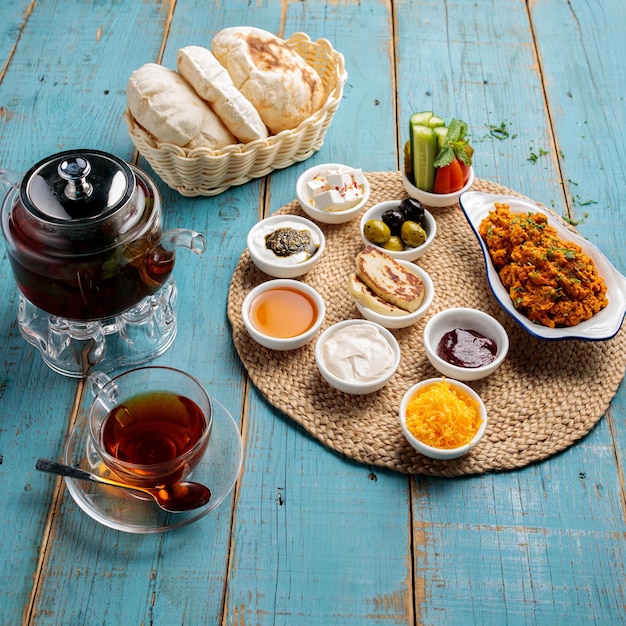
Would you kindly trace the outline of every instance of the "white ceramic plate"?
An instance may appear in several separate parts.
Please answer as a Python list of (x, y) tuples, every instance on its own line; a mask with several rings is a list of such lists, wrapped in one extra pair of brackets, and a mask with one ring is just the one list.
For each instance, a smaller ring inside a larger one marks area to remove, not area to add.
[[(494, 296), (505, 311), (530, 334), (542, 339), (550, 340), (577, 339), (596, 341), (611, 339), (619, 330), (626, 312), (626, 278), (617, 271), (607, 258), (596, 246), (570, 230), (551, 214), (534, 203), (512, 196), (488, 194), (480, 192), (468, 191), (460, 196), (460, 205), (481, 246), (485, 262), (489, 284)], [(479, 234), (479, 226), (482, 221), (494, 207), (495, 202), (506, 203), (512, 212), (518, 213), (531, 212), (543, 213), (562, 239), (577, 243), (592, 260), (607, 286), (608, 306), (589, 319), (575, 326), (564, 328), (549, 328), (531, 321), (515, 309), (507, 291), (503, 286), (489, 256), (486, 246)]]

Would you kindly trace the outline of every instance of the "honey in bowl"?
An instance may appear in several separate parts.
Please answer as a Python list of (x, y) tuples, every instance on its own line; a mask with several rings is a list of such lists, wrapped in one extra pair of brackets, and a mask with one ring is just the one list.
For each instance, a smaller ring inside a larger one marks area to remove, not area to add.
[(299, 336), (313, 327), (318, 315), (317, 306), (311, 297), (301, 291), (288, 287), (275, 287), (267, 290), (259, 294), (253, 301), (250, 308), (250, 318), (252, 323), (258, 331), (268, 336), (279, 338), (287, 338)]
[(184, 458), (198, 443), (207, 429), (207, 420), (201, 408), (192, 400), (176, 393), (164, 391), (148, 391), (131, 397), (114, 407), (105, 417), (100, 434), (102, 447), (110, 456), (123, 463), (143, 466), (122, 477), (130, 483), (161, 483), (168, 484), (178, 481), (189, 468), (195, 466), (204, 453), (206, 442), (191, 454)]

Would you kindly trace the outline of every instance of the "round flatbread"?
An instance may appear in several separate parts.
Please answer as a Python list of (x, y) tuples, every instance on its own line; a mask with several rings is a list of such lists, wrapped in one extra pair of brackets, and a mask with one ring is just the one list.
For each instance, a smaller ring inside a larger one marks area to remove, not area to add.
[(265, 139), (268, 135), (268, 131), (260, 116), (252, 104), (235, 86), (227, 71), (219, 62), (209, 49), (198, 46), (187, 46), (179, 50), (177, 60), (177, 67), (179, 72), (188, 82), (199, 96), (209, 103), (214, 112), (218, 115), (221, 121), (240, 142), (245, 143), (258, 139)]
[(299, 124), (321, 108), (325, 100), (323, 84), (317, 72), (282, 40), (269, 32), (258, 28), (241, 26), (222, 29), (212, 39), (211, 50), (221, 65), (226, 68), (236, 88), (252, 103), (270, 132), (275, 134), (284, 130), (296, 128)]
[(159, 141), (187, 147), (206, 147), (216, 150), (237, 142), (235, 138), (222, 123), (205, 101), (200, 98), (189, 84), (175, 71), (153, 63), (148, 63), (133, 72), (128, 80), (126, 92), (128, 108), (137, 122)]

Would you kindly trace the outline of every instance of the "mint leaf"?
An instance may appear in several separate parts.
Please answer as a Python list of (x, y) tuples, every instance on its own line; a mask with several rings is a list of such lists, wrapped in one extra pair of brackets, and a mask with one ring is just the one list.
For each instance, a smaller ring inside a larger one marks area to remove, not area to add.
[(434, 162), (434, 167), (444, 167), (451, 164), (456, 157), (466, 165), (471, 165), (471, 153), (467, 153), (468, 142), (466, 138), (468, 127), (464, 121), (455, 118), (450, 121), (446, 137), (446, 144), (439, 152)]
[(456, 119), (452, 119), (448, 127), (448, 132), (447, 136), (448, 142), (453, 143), (453, 144), (459, 141), (464, 140), (467, 132), (467, 124), (461, 120)]
[(436, 168), (443, 167), (450, 165), (455, 158), (455, 153), (452, 147), (449, 142), (440, 150), (440, 151), (434, 161), (434, 165)]

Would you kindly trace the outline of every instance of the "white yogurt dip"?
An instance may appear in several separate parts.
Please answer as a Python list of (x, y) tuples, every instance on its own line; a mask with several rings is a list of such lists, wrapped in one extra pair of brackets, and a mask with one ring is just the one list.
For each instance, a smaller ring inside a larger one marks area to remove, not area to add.
[[(274, 223), (257, 229), (252, 238), (252, 244), (255, 248), (255, 251), (261, 258), (274, 263), (278, 262), (287, 265), (295, 265), (306, 261), (316, 254), (320, 246), (321, 242), (316, 232), (308, 228), (300, 222), (294, 221), (287, 218), (278, 224)], [(271, 249), (266, 246), (267, 237), (276, 231), (283, 228), (293, 229), (298, 232), (305, 231), (309, 233), (311, 241), (309, 247), (306, 249), (287, 256), (279, 256)]]
[(345, 211), (357, 205), (364, 198), (364, 177), (361, 169), (344, 168), (318, 172), (307, 184), (309, 199), (311, 206), (324, 211), (333, 212)]
[(325, 367), (336, 377), (347, 382), (370, 382), (378, 379), (387, 373), (394, 364), (394, 351), (387, 340), (376, 326), (372, 324), (358, 324), (360, 325), (340, 328), (331, 334), (322, 347), (321, 356)]

